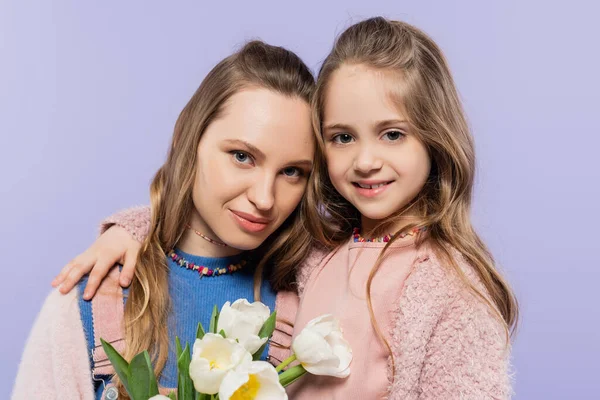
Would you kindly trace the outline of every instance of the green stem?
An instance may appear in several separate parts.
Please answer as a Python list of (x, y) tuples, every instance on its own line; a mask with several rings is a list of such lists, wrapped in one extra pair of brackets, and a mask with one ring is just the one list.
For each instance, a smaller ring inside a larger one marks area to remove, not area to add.
[(297, 355), (293, 354), (276, 367), (276, 371), (279, 373), (280, 372), (291, 363), (296, 360), (296, 356)]
[(279, 381), (284, 388), (289, 385), (298, 379), (302, 376), (307, 372), (302, 365), (298, 365), (289, 368), (285, 371), (279, 375)]

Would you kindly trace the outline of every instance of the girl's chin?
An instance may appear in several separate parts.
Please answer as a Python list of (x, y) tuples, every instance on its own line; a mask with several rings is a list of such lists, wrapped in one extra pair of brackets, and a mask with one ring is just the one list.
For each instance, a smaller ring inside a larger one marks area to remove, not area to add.
[(359, 207), (358, 210), (360, 212), (362, 221), (364, 223), (374, 224), (378, 224), (383, 222), (390, 217), (394, 213), (390, 212), (383, 212), (380, 210), (372, 210), (374, 209), (366, 210), (361, 210)]

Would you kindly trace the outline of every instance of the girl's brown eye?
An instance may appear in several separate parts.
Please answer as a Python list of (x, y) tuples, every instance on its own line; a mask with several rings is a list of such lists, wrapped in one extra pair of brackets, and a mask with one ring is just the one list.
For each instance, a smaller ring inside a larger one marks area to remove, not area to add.
[(405, 136), (402, 132), (398, 131), (389, 131), (384, 134), (384, 138), (388, 138), (386, 139), (390, 141), (395, 141), (400, 139)]
[(350, 143), (353, 139), (351, 135), (346, 133), (340, 133), (342, 134), (338, 134), (333, 137), (332, 140), (333, 141), (337, 143), (344, 144)]

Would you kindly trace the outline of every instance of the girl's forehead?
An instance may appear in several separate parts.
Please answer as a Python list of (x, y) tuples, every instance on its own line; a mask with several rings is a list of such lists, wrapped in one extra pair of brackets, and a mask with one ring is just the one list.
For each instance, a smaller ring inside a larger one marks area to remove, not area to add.
[(391, 74), (381, 70), (372, 68), (362, 65), (345, 65), (336, 70), (332, 75), (325, 94), (322, 113), (324, 126), (337, 123), (357, 123), (375, 120), (381, 121), (386, 120), (404, 120), (405, 118), (399, 96), (403, 85), (401, 76), (397, 74)]

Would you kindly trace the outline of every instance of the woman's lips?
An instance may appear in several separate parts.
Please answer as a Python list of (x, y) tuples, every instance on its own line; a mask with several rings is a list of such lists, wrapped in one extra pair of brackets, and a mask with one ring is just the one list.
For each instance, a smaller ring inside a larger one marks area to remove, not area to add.
[(263, 231), (268, 226), (270, 221), (264, 218), (254, 216), (251, 214), (245, 213), (240, 211), (230, 210), (232, 214), (234, 221), (244, 230), (251, 233), (257, 233)]

